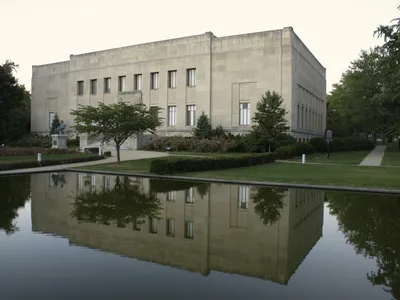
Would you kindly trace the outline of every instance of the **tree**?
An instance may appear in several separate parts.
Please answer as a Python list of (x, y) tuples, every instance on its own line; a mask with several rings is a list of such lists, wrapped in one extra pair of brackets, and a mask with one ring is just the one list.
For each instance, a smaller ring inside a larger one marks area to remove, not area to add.
[(212, 125), (211, 125), (209, 117), (203, 111), (201, 115), (199, 117), (197, 121), (196, 127), (194, 130), (194, 136), (198, 138), (210, 138), (212, 134)]
[(17, 80), (12, 73), (17, 70), (18, 65), (8, 60), (2, 65), (0, 65), (0, 143), (15, 141), (30, 131), (30, 94), (23, 85), (19, 85)]
[(280, 218), (283, 207), (283, 197), (287, 194), (287, 190), (283, 189), (278, 189), (267, 187), (257, 187), (253, 192), (251, 198), (254, 204), (255, 204), (254, 209), (256, 213), (260, 218), (263, 221), (264, 225), (272, 225), (277, 222)]
[(51, 134), (58, 134), (58, 131), (57, 130), (61, 123), (57, 113), (54, 116), (51, 126)]
[(271, 152), (271, 145), (275, 144), (281, 135), (285, 134), (289, 128), (288, 123), (286, 119), (286, 110), (283, 106), (283, 98), (279, 94), (274, 91), (267, 91), (262, 97), (260, 101), (258, 102), (256, 107), (257, 111), (252, 119), (253, 123), (251, 135), (257, 140), (265, 140), (268, 144), (268, 148)]
[(131, 105), (124, 102), (119, 102), (113, 104), (107, 105), (103, 103), (99, 103), (97, 107), (80, 105), (77, 110), (72, 110), (71, 115), (73, 115), (75, 124), (73, 127), (78, 134), (85, 133), (93, 137), (97, 137), (101, 139), (103, 143), (114, 142), (117, 153), (117, 161), (120, 162), (120, 147), (126, 140), (132, 136), (137, 136), (149, 132), (154, 134), (157, 127), (162, 126), (162, 119), (158, 115), (160, 108), (153, 108), (148, 109), (144, 104), (137, 104)]

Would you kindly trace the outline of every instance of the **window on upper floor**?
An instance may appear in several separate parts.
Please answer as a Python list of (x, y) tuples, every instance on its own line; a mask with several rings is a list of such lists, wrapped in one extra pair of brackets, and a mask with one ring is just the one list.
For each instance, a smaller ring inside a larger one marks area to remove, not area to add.
[(185, 191), (185, 202), (188, 203), (189, 203), (193, 204), (195, 201), (195, 196), (194, 189), (192, 186), (191, 188)]
[(126, 90), (126, 76), (119, 76), (118, 79), (118, 92), (125, 92)]
[(135, 74), (134, 77), (134, 90), (138, 90), (136, 91), (142, 90), (142, 74)]
[(239, 106), (239, 125), (246, 126), (250, 125), (250, 103), (240, 103)]
[(159, 87), (159, 74), (158, 72), (154, 72), (149, 75), (151, 75), (150, 78), (151, 89), (158, 89)]
[(187, 69), (187, 86), (196, 86), (196, 69), (194, 68), (190, 68), (192, 69)]
[(171, 70), (173, 71), (168, 71), (168, 88), (176, 88), (177, 84), (177, 71), (175, 70)]
[(176, 118), (177, 110), (176, 106), (168, 106), (168, 126), (176, 126)]
[(189, 239), (193, 239), (194, 237), (194, 222), (192, 221), (186, 221), (185, 224), (185, 238)]
[(108, 78), (104, 78), (104, 93), (110, 93), (111, 91), (111, 79), (109, 76)]
[(166, 224), (166, 232), (167, 236), (169, 236), (174, 237), (175, 235), (175, 219), (173, 218), (168, 218)]
[(84, 81), (78, 81), (77, 84), (77, 94), (78, 96), (82, 96), (84, 93)]
[(92, 95), (96, 95), (97, 93), (97, 79), (93, 79), (91, 80), (90, 81), (90, 94)]
[(196, 120), (196, 106), (194, 105), (187, 105), (187, 109), (186, 124), (188, 126), (195, 126)]
[(158, 219), (154, 217), (153, 218), (149, 218), (149, 233), (155, 234), (158, 233)]
[(249, 194), (250, 190), (249, 186), (239, 186), (238, 189), (238, 208), (245, 209), (249, 208), (248, 207), (249, 201)]

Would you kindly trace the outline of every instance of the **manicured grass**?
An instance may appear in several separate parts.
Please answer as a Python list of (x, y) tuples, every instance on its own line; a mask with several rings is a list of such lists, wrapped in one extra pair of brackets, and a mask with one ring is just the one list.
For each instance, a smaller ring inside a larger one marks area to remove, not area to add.
[[(28, 155), (26, 156), (23, 155), (19, 156), (0, 156), (0, 164), (14, 163), (19, 162), (26, 162), (37, 161), (37, 155)], [(95, 154), (81, 153), (72, 154), (42, 154), (42, 161), (49, 160), (66, 159), (75, 158), (79, 157), (79, 158), (83, 157), (96, 156)]]
[[(221, 179), (231, 179), (288, 183), (296, 183), (320, 185), (362, 187), (396, 189), (400, 189), (400, 182), (398, 179), (400, 175), (400, 168), (380, 167), (363, 167), (346, 165), (310, 164), (275, 163), (242, 168), (231, 169), (194, 173), (177, 174), (184, 176)], [(142, 160), (126, 161), (119, 164), (104, 164), (85, 167), (84, 169), (103, 171), (108, 171), (138, 173), (144, 174), (149, 173), (149, 167), (152, 159), (144, 159)]]
[(396, 142), (395, 144), (387, 145), (384, 155), (381, 165), (382, 166), (400, 166), (400, 151)]
[[(328, 159), (326, 153), (316, 153), (306, 156), (306, 162), (318, 163), (322, 163), (343, 164), (356, 165), (360, 164), (363, 159), (371, 152), (369, 151), (353, 151), (349, 152), (340, 152), (332, 153)], [(297, 157), (295, 158), (289, 160), (291, 161), (296, 161), (301, 162), (301, 157)]]

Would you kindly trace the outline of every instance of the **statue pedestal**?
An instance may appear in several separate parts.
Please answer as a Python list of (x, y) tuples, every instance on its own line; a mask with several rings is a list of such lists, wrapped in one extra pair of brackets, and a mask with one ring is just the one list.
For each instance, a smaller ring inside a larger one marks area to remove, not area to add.
[(68, 136), (67, 135), (57, 134), (53, 134), (52, 136), (51, 134), (52, 142), (52, 148), (65, 149), (67, 149), (67, 140)]

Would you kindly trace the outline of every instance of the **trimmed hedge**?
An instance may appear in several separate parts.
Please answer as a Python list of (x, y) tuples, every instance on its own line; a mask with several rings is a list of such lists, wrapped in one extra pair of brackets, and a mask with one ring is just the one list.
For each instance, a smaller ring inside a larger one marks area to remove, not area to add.
[(276, 150), (277, 158), (282, 159), (290, 159), (294, 157), (300, 156), (303, 154), (311, 154), (315, 152), (315, 149), (311, 144), (307, 143), (298, 143), (298, 144), (291, 146), (286, 146), (280, 147)]
[(43, 148), (0, 148), (0, 156), (19, 156), (36, 155), (37, 153), (48, 154), (72, 154), (77, 153), (80, 151), (75, 149), (71, 149)]
[[(357, 151), (359, 150), (364, 151), (371, 150), (375, 147), (375, 143), (365, 138), (359, 137), (347, 137), (345, 138), (334, 138), (330, 146), (330, 151), (332, 152), (353, 151)], [(317, 152), (327, 152), (327, 144), (324, 137), (315, 137), (310, 140), (310, 144), (315, 148)]]
[(189, 158), (176, 158), (172, 157), (155, 159), (151, 161), (150, 172), (161, 175), (165, 175), (177, 173), (192, 172), (197, 172), (222, 169), (245, 167), (255, 165), (270, 163), (276, 160), (276, 153), (265, 153), (263, 154), (258, 154), (234, 156), (224, 156)]
[(0, 171), (4, 171), (11, 170), (31, 168), (50, 166), (57, 165), (66, 164), (70, 164), (83, 162), (94, 161), (100, 160), (105, 158), (102, 156), (87, 156), (83, 157), (78, 157), (74, 158), (62, 159), (45, 160), (40, 163), (40, 164), (36, 161), (23, 162), (7, 163), (1, 163), (0, 166)]

